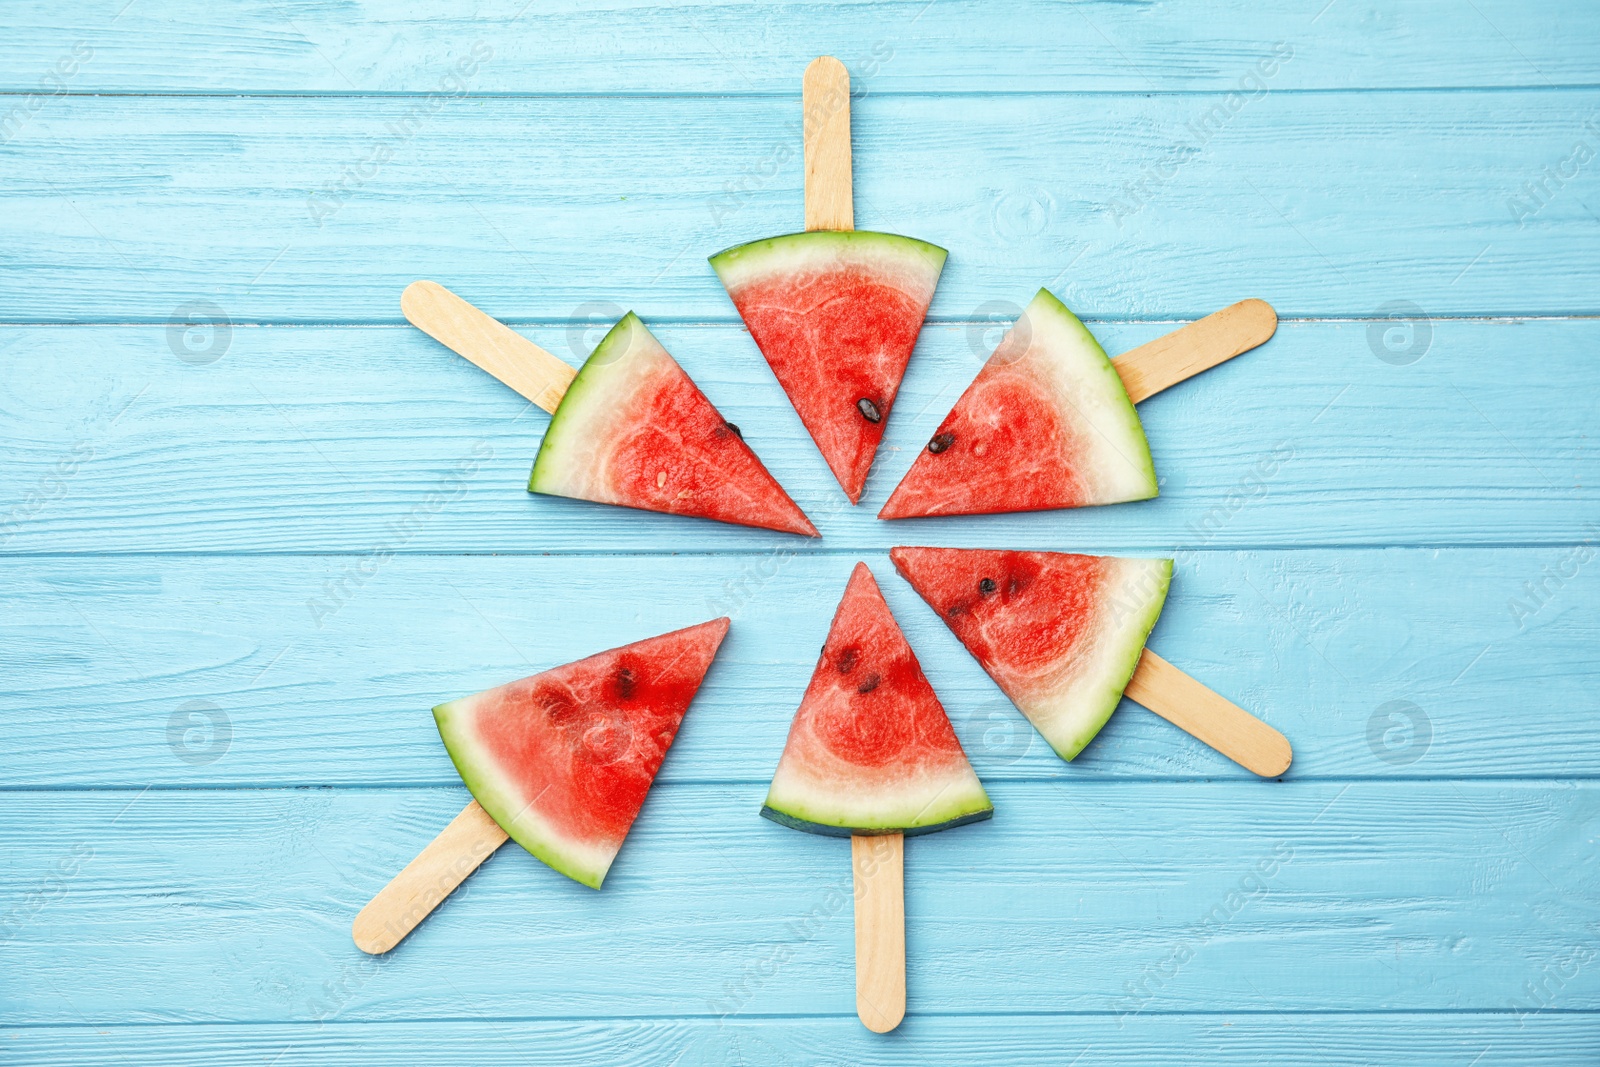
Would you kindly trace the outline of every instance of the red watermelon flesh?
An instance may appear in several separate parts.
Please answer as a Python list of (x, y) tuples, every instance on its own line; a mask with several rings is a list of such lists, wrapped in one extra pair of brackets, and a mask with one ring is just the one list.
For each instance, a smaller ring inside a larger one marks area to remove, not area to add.
[(856, 564), (815, 670), (794, 720), (761, 814), (784, 825), (817, 833), (845, 836), (855, 833), (924, 833), (990, 817), (993, 807), (965, 755), (946, 714), (865, 564)]
[(1166, 598), (1172, 560), (1115, 558), (1050, 552), (912, 547), (896, 547), (890, 553), (894, 565), (1061, 756), (1071, 760), (1095, 736), (1117, 706)]
[(726, 420), (635, 315), (629, 313), (602, 339), (568, 389), (547, 430), (529, 480), (529, 491), (815, 536), (818, 532), (744, 441), (741, 429)]
[(710, 259), (753, 337), (830, 468), (852, 503), (858, 502), (947, 255), (939, 247), (899, 236), (861, 231), (818, 231), (758, 241), (719, 253)]
[(1056, 509), (1148, 499), (1157, 495), (1156, 478), (1144, 432), (1115, 368), (1088, 330), (1049, 292), (1041, 289), (930, 439), (878, 515), (882, 519)]
[(719, 619), (614, 649), (434, 708), (442, 738), (462, 778), (484, 809), (516, 840), (546, 864), (582, 883), (598, 889), (634, 820), (684, 716), (729, 627), (728, 618)]

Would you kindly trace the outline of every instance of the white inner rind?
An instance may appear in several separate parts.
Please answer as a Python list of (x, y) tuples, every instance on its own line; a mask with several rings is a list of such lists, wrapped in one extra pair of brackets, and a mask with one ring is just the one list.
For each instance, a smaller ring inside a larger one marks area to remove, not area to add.
[(1142, 426), (1121, 380), (1103, 349), (1084, 325), (1053, 295), (1042, 288), (999, 345), (991, 361), (1026, 363), (1053, 392), (1058, 406), (1081, 431), (1080, 436), (1090, 451), (1078, 461), (1078, 469), (1087, 482), (1088, 504), (1105, 504), (1154, 498), (1158, 491), (1153, 463)]
[[(547, 430), (528, 483), (529, 491), (670, 513), (697, 513), (696, 487), (710, 471), (713, 494), (727, 513), (710, 516), (722, 520), (815, 535), (815, 529), (742, 441), (731, 461), (746, 469), (728, 480), (703, 465), (678, 421), (653, 416), (641, 424), (638, 406), (652, 404), (665, 392), (692, 391), (709, 416), (720, 421), (720, 416), (663, 346), (633, 313), (628, 314), (609, 332), (574, 379)], [(646, 430), (655, 438), (656, 493), (638, 493), (627, 475), (625, 446)]]
[(817, 768), (802, 768), (796, 761), (782, 760), (772, 781), (765, 805), (775, 810), (814, 823), (848, 829), (871, 830), (913, 829), (948, 822), (963, 816), (989, 810), (993, 806), (971, 766), (963, 759), (959, 766), (915, 776), (895, 775), (890, 781), (867, 780), (872, 771), (838, 761), (833, 773), (816, 773)]
[(817, 231), (778, 237), (743, 245), (711, 257), (711, 265), (731, 294), (754, 282), (772, 278), (801, 279), (808, 274), (823, 274), (855, 266), (881, 283), (891, 284), (924, 307), (930, 303), (947, 254), (942, 248), (912, 238), (866, 231)]
[(480, 707), (497, 703), (498, 688), (435, 707), (434, 712), (443, 741), (461, 777), (480, 805), (520, 845), (557, 871), (598, 890), (619, 850), (622, 842), (606, 845), (580, 840), (560, 832), (542, 816), (537, 807), (538, 798), (525, 799), (521, 785), (507, 773), (480, 740), (475, 721)]
[(548, 430), (529, 487), (539, 492), (613, 504), (632, 504), (612, 491), (610, 460), (619, 420), (626, 419), (636, 395), (675, 361), (637, 317), (630, 313), (602, 340), (569, 390)]
[(1071, 655), (1052, 675), (1027, 688), (1027, 692), (1007, 692), (1057, 753), (1070, 760), (1098, 733), (1115, 709), (1165, 601), (1170, 581), (1172, 561), (1168, 559), (1115, 559), (1111, 560), (1099, 598), (1104, 605), (1091, 629), (1082, 634)]

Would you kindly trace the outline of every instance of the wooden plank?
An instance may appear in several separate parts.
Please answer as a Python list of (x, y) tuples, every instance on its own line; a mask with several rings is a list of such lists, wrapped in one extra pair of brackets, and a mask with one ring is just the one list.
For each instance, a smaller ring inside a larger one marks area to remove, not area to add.
[[(415, 278), (433, 278), (499, 319), (580, 322), (596, 300), (631, 307), (647, 321), (735, 321), (734, 310), (702, 257), (731, 244), (796, 228), (803, 183), (794, 95), (777, 97), (503, 98), (402, 98), (52, 97), (6, 147), (0, 213), (0, 302), (9, 321), (169, 321), (190, 300), (210, 301), (236, 322), (399, 322), (396, 295)], [(865, 98), (854, 102), (856, 226), (911, 234), (953, 250), (930, 314), (937, 320), (975, 318), (1051, 284), (1075, 311), (1093, 318), (1196, 318), (1247, 296), (1267, 300), (1283, 317), (1371, 315), (1404, 301), (1432, 316), (1599, 312), (1600, 268), (1584, 193), (1565, 182), (1533, 198), (1529, 182), (1550, 182), (1545, 167), (1566, 171), (1600, 109), (1600, 90), (1269, 94), (1249, 101), (1208, 94)], [(1425, 160), (1425, 170), (1393, 165), (1395, 158)]]
[(1592, 47), (1600, 29), (1592, 4), (1527, 5), (1511, 0), (1475, 0), (1472, 9), (1444, 0), (1379, 0), (1359, 5), (1312, 2), (1266, 8), (1242, 0), (1223, 0), (1200, 11), (1168, 2), (1133, 7), (1110, 0), (1064, 5), (1035, 0), (996, 7), (974, 0), (904, 0), (792, 5), (776, 15), (768, 4), (706, 0), (667, 10), (645, 3), (495, 1), (466, 11), (419, 10), (404, 0), (373, 0), (355, 9), (259, 5), (236, 10), (200, 9), (171, 0), (96, 0), (67, 7), (40, 2), (16, 4), (0, 53), (5, 88), (30, 92), (78, 41), (94, 51), (66, 81), (73, 92), (450, 92), (461, 78), (473, 92), (793, 93), (795, 75), (814, 54), (836, 51), (867, 91), (1236, 91), (1276, 42), (1293, 53), (1265, 82), (1273, 89), (1567, 84), (1600, 80)]
[[(1600, 141), (1600, 8), (1498, 0), (1216, 5), (878, 0), (768, 8), (740, 0), (692, 0), (689, 8), (491, 0), (457, 16), (394, 0), (205, 12), (164, 0), (25, 3), (8, 10), (0, 58), (0, 319), (146, 326), (0, 328), (0, 673), (10, 680), (0, 783), (0, 1060), (15, 1062), (359, 1064), (543, 1062), (1531, 1064), (1589, 1062), (1600, 1043), (1593, 842), (1600, 829), (1596, 692), (1594, 322), (1454, 322), (1450, 316), (1595, 314), (1594, 199), (1559, 172)], [(1054, 759), (908, 589), (886, 589), (1000, 807), (997, 821), (919, 841), (907, 871), (912, 1015), (888, 1045), (850, 1016), (850, 887), (835, 844), (780, 831), (753, 815), (809, 662), (806, 635), (855, 558), (903, 540), (1179, 554), (1178, 584), (1151, 647), (1291, 733), (1300, 751), (1288, 782), (1260, 783), (1131, 707), (1071, 766)], [(345, 933), (355, 909), (466, 799), (426, 719), (430, 702), (719, 609), (738, 615), (730, 660), (711, 679), (605, 895), (574, 888), (517, 849), (505, 849), (399, 953), (362, 958)], [(1177, 320), (1260, 294), (1293, 318), (1275, 343), (1140, 406), (1163, 478), (1163, 500), (1134, 508), (940, 524), (872, 524), (870, 515), (970, 374), (1014, 302), (1050, 281), (1118, 352), (1163, 333)], [(821, 52), (838, 52), (856, 80), (861, 224), (938, 240), (954, 254), (894, 432), (860, 514), (824, 506), (837, 494), (700, 256), (792, 223), (801, 178), (795, 72)], [(396, 323), (399, 288), (432, 275), (575, 363), (625, 305), (680, 326), (662, 334), (829, 534), (799, 559), (749, 531), (533, 503), (520, 489), (546, 418), (407, 329), (252, 328), (251, 323)], [(97, 97), (99, 93), (213, 93), (208, 99)], [(566, 611), (530, 618), (550, 589)]]
[(970, 1067), (1058, 1067), (1076, 1054), (1099, 1067), (1140, 1067), (1179, 1060), (1194, 1067), (1268, 1063), (1289, 1067), (1350, 1067), (1402, 1063), (1416, 1067), (1457, 1067), (1479, 1056), (1475, 1067), (1564, 1067), (1584, 1061), (1600, 1043), (1600, 1020), (1585, 1014), (1399, 1013), (1320, 1015), (1239, 1013), (1192, 1016), (1137, 1016), (1118, 1023), (1101, 1016), (919, 1016), (906, 1021), (891, 1045), (862, 1031), (853, 1020), (825, 1017), (754, 1019), (513, 1020), (341, 1025), (219, 1025), (69, 1026), (16, 1029), (4, 1034), (10, 1067), (40, 1067), (62, 1063), (113, 1062), (131, 1067), (196, 1067), (223, 1062), (275, 1062), (274, 1067), (434, 1067), (442, 1063), (522, 1067), (536, 1048), (539, 1063), (557, 1067), (610, 1063), (674, 1063), (689, 1067), (760, 1063), (788, 1067), (803, 1064), (895, 1065), (957, 1056)]
[[(879, 523), (874, 514), (1000, 336), (999, 324), (927, 326), (860, 508), (844, 507), (836, 484), (748, 336), (738, 327), (657, 327), (659, 336), (819, 526), (824, 538), (798, 551), (874, 551), (898, 543), (1175, 549), (1264, 545), (1574, 543), (1593, 537), (1600, 508), (1600, 451), (1591, 446), (1600, 324), (1593, 321), (1475, 322), (1433, 322), (1424, 359), (1401, 367), (1378, 359), (1386, 323), (1285, 323), (1269, 343), (1140, 404), (1161, 481), (1161, 498), (1133, 505), (982, 518)], [(177, 358), (165, 327), (0, 327), (0, 453), (0, 552), (431, 552), (790, 551), (794, 538), (693, 520), (528, 495), (525, 483), (548, 416), (413, 328), (233, 328), (223, 354), (203, 366)], [(523, 333), (577, 364), (615, 319), (598, 312), (593, 323), (524, 328)], [(1170, 324), (1093, 324), (1109, 351), (1125, 351), (1170, 330)], [(1538, 373), (1508, 373), (1512, 355), (1537, 353)]]
[[(349, 917), (466, 800), (466, 790), (175, 790), (0, 794), (0, 827), (8, 973), (29, 976), (5, 987), (10, 1026), (148, 1022), (356, 1022), (430, 1019), (852, 1013), (851, 880), (837, 841), (796, 833), (758, 818), (761, 785), (659, 785), (653, 791), (601, 894), (572, 883), (517, 848), (504, 848), (392, 954), (367, 958), (348, 939)], [(1530, 1010), (1530, 985), (1552, 1010), (1600, 1010), (1600, 969), (1592, 965), (1599, 872), (1590, 842), (1600, 829), (1600, 782), (1403, 782), (1332, 783), (993, 783), (994, 820), (918, 839), (905, 867), (910, 1013), (1093, 1012), (1129, 1015), (1235, 1007), (1253, 1011)]]
[[(736, 621), (661, 773), (662, 780), (734, 780), (760, 785), (768, 781), (827, 624), (856, 556), (686, 557), (397, 557), (384, 562), (333, 557), (12, 559), (0, 572), (0, 670), (10, 687), (0, 778), (9, 787), (192, 785), (452, 784), (457, 780), (428, 711), (433, 705), (628, 641), (728, 613)], [(1181, 558), (1150, 648), (1278, 728), (1295, 743), (1292, 777), (1600, 776), (1600, 743), (1589, 711), (1600, 688), (1600, 609), (1593, 552), (1541, 548), (1199, 552)], [(1247, 772), (1144, 710), (1127, 703), (1070, 766), (1055, 756), (907, 584), (889, 576), (882, 587), (982, 779), (1248, 778)], [(863, 558), (883, 576), (893, 569), (875, 552)], [(1525, 583), (1540, 583), (1542, 604), (1526, 598)], [(1511, 601), (1526, 602), (1530, 613), (1518, 620)]]

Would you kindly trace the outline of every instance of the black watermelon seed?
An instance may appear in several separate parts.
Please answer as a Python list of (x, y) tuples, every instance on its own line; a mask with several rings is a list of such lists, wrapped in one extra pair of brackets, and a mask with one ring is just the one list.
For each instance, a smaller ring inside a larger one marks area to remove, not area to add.
[(980, 592), (985, 595), (993, 594), (997, 588), (996, 582), (992, 579), (987, 577), (982, 579), (979, 584)]
[(862, 416), (870, 422), (875, 424), (880, 422), (882, 417), (878, 408), (874, 402), (867, 398), (861, 398), (858, 402), (857, 406)]
[(836, 662), (836, 668), (840, 674), (846, 674), (852, 671), (858, 660), (859, 652), (856, 648), (847, 648), (838, 658)]
[(630, 668), (624, 667), (617, 673), (617, 682), (619, 695), (624, 699), (629, 699), (635, 694), (636, 680), (634, 673)]
[(742, 432), (738, 426), (729, 421), (725, 421), (724, 425), (726, 429), (730, 431), (742, 440)]
[(935, 435), (928, 443), (927, 450), (933, 454), (939, 454), (948, 449), (954, 441), (954, 434), (947, 432)]
[(871, 673), (862, 681), (858, 687), (858, 693), (863, 694), (867, 694), (878, 688), (881, 683), (881, 678), (879, 674), (875, 673)]

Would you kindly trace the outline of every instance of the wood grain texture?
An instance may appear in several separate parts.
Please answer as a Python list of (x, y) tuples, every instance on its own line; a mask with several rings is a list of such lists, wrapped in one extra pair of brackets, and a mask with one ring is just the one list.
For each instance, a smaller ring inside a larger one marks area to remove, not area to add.
[[(488, 1065), (503, 1063), (850, 1064), (1561, 1065), (1593, 1062), (1600, 1038), (1595, 936), (1600, 598), (1595, 598), (1597, 282), (1592, 150), (1600, 140), (1600, 5), (1486, 0), (1249, 1), (864, 0), (790, 5), (489, 0), (454, 11), (403, 0), (201, 8), (168, 0), (21, 1), (0, 33), (0, 321), (0, 390), (0, 1061), (10, 1064)], [(1072, 765), (1058, 760), (908, 587), (884, 588), (997, 808), (994, 821), (919, 840), (906, 899), (912, 1012), (892, 1036), (870, 1034), (851, 1012), (851, 887), (838, 844), (768, 826), (754, 814), (845, 573), (899, 541), (1178, 555), (1178, 578), (1150, 647), (1295, 738), (1295, 767), (1268, 783), (1129, 704)], [(426, 712), (437, 701), (723, 611), (737, 621), (603, 894), (570, 883), (518, 849), (503, 849), (397, 951), (373, 958), (351, 945), (348, 919), (467, 800)], [(1114, 508), (884, 527), (869, 518), (1026, 299), (1045, 284), (1087, 319), (1110, 353), (1125, 352), (1249, 294), (1286, 316), (1272, 342), (1140, 404), (1162, 482), (1160, 500)], [(861, 514), (851, 514), (702, 257), (797, 225), (803, 186), (798, 71), (822, 53), (842, 59), (856, 88), (853, 182), (859, 224), (935, 240), (952, 253)], [(646, 318), (827, 535), (797, 556), (757, 532), (531, 497), (522, 488), (547, 417), (406, 324), (395, 298), (415, 278), (436, 278), (571, 365), (630, 307)]]
[(94, 50), (69, 81), (72, 91), (366, 93), (455, 91), (459, 63), (467, 60), (471, 92), (796, 94), (792, 73), (818, 53), (836, 53), (870, 92), (1235, 91), (1276, 41), (1294, 50), (1268, 84), (1278, 88), (1350, 89), (1595, 83), (1600, 71), (1591, 43), (1600, 32), (1600, 16), (1587, 4), (1526, 5), (1515, 0), (1475, 0), (1469, 9), (1448, 0), (1376, 0), (1363, 4), (1311, 2), (1264, 7), (1244, 0), (1221, 0), (1200, 11), (1172, 0), (1134, 5), (1105, 0), (1064, 5), (1043, 0), (996, 5), (978, 0), (883, 0), (785, 5), (706, 0), (664, 8), (650, 3), (498, 0), (465, 11), (421, 9), (406, 0), (369, 0), (358, 7), (253, 5), (224, 11), (164, 0), (91, 0), (65, 9), (42, 0), (8, 4), (9, 31), (0, 42), (1, 85), (28, 92), (77, 41)]
[(1283, 734), (1145, 648), (1125, 691), (1127, 697), (1184, 730), (1256, 775), (1276, 778), (1289, 768), (1292, 757), (1291, 745)]
[[(735, 623), (660, 773), (661, 780), (768, 782), (855, 554), (814, 556), (538, 557), (174, 557), (14, 559), (0, 570), (0, 675), (10, 680), (0, 778), (8, 787), (450, 785), (458, 781), (428, 710), (439, 703), (648, 635), (730, 614)], [(1583, 557), (1564, 547), (1196, 552), (1182, 557), (1149, 647), (1295, 740), (1292, 778), (1495, 777), (1573, 778), (1600, 775), (1600, 740), (1595, 730), (1600, 610), (1593, 556), (1520, 623), (1507, 605)], [(1057, 758), (909, 586), (893, 577), (882, 588), (981, 778), (1079, 783), (1139, 778), (1249, 779), (1243, 769), (1130, 703), (1070, 765)], [(182, 710), (201, 700), (230, 722), (226, 746)], [(1058, 549), (1124, 550), (1121, 546), (1063, 542)], [(879, 553), (861, 556), (881, 575), (893, 572)]]
[(805, 230), (854, 230), (853, 215), (851, 160), (850, 77), (843, 64), (832, 56), (820, 56), (807, 66), (803, 80), (804, 182)]
[(1135, 1017), (984, 1015), (912, 1016), (889, 1044), (862, 1030), (853, 1018), (521, 1020), (371, 1024), (69, 1026), (15, 1029), (5, 1034), (9, 1067), (109, 1061), (134, 1067), (188, 1067), (225, 1062), (276, 1062), (275, 1067), (526, 1067), (531, 1049), (550, 1067), (632, 1062), (708, 1067), (761, 1063), (783, 1067), (844, 1064), (890, 1067), (907, 1062), (927, 1063), (947, 1057), (975, 1067), (1058, 1067), (1075, 1055), (1100, 1067), (1146, 1067), (1178, 1057), (1195, 1067), (1269, 1063), (1290, 1067), (1358, 1067), (1402, 1063), (1416, 1067), (1458, 1067), (1478, 1056), (1476, 1067), (1567, 1067), (1585, 1062), (1600, 1043), (1600, 1023), (1587, 1014), (1401, 1013), (1316, 1015), (1234, 1014)]
[(1271, 306), (1256, 298), (1238, 302), (1116, 357), (1113, 364), (1133, 402), (1138, 403), (1161, 391), (1265, 343), (1271, 338), (1277, 327), (1277, 317)]
[(430, 281), (416, 281), (407, 286), (400, 297), (403, 312), (412, 324), (552, 415), (576, 374), (574, 368), (442, 286)]
[(853, 884), (856, 1013), (862, 1024), (875, 1033), (887, 1033), (899, 1027), (906, 1013), (906, 930), (904, 896), (904, 836), (897, 833), (868, 836), (851, 836), (851, 861)]
[[(93, 851), (16, 926), (6, 945), (8, 972), (29, 978), (4, 985), (6, 1022), (19, 1026), (92, 1022), (365, 1022), (431, 1019), (837, 1014), (853, 1021), (851, 883), (841, 841), (796, 833), (757, 817), (764, 786), (657, 784), (600, 894), (572, 882), (519, 849), (503, 848), (392, 954), (369, 958), (349, 942), (348, 917), (466, 801), (466, 790), (174, 790), (0, 794), (0, 849), (7, 858), (4, 914), (53, 875), (76, 845)], [(1600, 788), (1594, 782), (990, 783), (994, 819), (917, 839), (906, 892), (908, 980), (918, 1013), (1252, 1011), (1531, 1010), (1529, 982), (1553, 1010), (1600, 1010), (1600, 971), (1592, 961), (1600, 877), (1591, 842), (1600, 830)]]
[(510, 837), (474, 799), (442, 830), (357, 914), (352, 926), (352, 941), (364, 952), (375, 955), (391, 951), (493, 853)]
[[(53, 97), (0, 153), (0, 303), (8, 321), (168, 321), (187, 300), (210, 300), (236, 322), (400, 322), (394, 295), (416, 278), (434, 278), (501, 320), (574, 322), (597, 300), (631, 308), (647, 321), (736, 321), (736, 313), (703, 257), (735, 243), (796, 229), (803, 184), (794, 94), (779, 97), (678, 97), (402, 98)], [(1093, 318), (1198, 318), (1248, 294), (1269, 301), (1282, 317), (1371, 316), (1401, 300), (1430, 316), (1600, 313), (1600, 276), (1585, 195), (1570, 185), (1534, 204), (1524, 187), (1567, 160), (1600, 109), (1600, 88), (1259, 96), (1230, 111), (1226, 95), (861, 97), (853, 103), (856, 227), (912, 234), (952, 250), (930, 312), (935, 321), (981, 317), (1048, 284), (1077, 313)]]
[[(1593, 444), (1600, 322), (1434, 322), (1421, 360), (1402, 367), (1379, 360), (1385, 323), (1285, 323), (1268, 344), (1146, 401), (1139, 408), (1161, 481), (1161, 498), (1122, 507), (887, 524), (872, 517), (1010, 322), (1004, 313), (995, 322), (925, 326), (860, 509), (844, 507), (832, 477), (747, 334), (740, 327), (651, 327), (824, 533), (800, 551), (878, 550), (899, 542), (1163, 550), (1266, 545), (1579, 543), (1593, 537), (1600, 508), (1600, 452)], [(159, 327), (0, 328), (0, 452), (0, 552), (91, 552), (746, 552), (758, 558), (793, 548), (792, 539), (720, 524), (529, 495), (524, 487), (548, 417), (409, 325), (391, 329), (233, 328), (225, 354), (203, 366), (176, 357), (167, 328)], [(566, 360), (579, 363), (621, 309), (584, 322), (522, 330)], [(1108, 351), (1124, 351), (1171, 330), (1170, 324), (1092, 324)], [(1508, 374), (1506, 367), (1525, 353), (1538, 353), (1534, 374)]]

